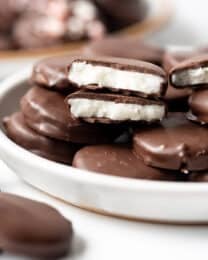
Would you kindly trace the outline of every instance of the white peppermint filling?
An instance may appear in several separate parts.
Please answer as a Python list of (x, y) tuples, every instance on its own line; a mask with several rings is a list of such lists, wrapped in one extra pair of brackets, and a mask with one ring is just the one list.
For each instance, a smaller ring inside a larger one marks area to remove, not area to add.
[(91, 99), (83, 98), (74, 98), (68, 100), (68, 104), (70, 105), (71, 109), (71, 114), (76, 118), (88, 118), (92, 117), (99, 118), (105, 118), (113, 120), (126, 121), (126, 120), (139, 121), (147, 121), (160, 120), (164, 117), (165, 113), (165, 107), (161, 105), (143, 105), (135, 104), (117, 103), (110, 101), (95, 100)]
[(207, 84), (208, 82), (208, 67), (207, 67), (200, 68), (194, 69), (189, 69), (182, 71), (173, 73), (171, 77), (171, 80), (174, 85), (179, 86), (193, 85), (202, 84)]
[(147, 73), (143, 73), (132, 71), (126, 71), (117, 69), (110, 67), (100, 65), (96, 65), (88, 64), (85, 62), (74, 62), (71, 67), (68, 75), (68, 79), (72, 82), (76, 83), (79, 86), (94, 84), (98, 85), (100, 87), (108, 87), (114, 89), (118, 89), (136, 91), (141, 92), (147, 94), (156, 94), (160, 92), (161, 85), (165, 80), (160, 76)]

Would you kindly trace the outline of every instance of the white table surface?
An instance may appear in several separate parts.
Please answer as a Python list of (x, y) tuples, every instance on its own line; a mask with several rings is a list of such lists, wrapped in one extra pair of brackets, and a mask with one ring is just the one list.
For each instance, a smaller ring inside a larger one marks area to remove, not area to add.
[[(51, 198), (25, 184), (19, 179), (0, 161), (0, 190), (10, 192), (46, 202), (60, 210), (65, 216), (73, 221), (76, 236), (74, 242), (73, 253), (65, 259), (80, 260), (143, 260), (156, 259), (165, 260), (186, 259), (193, 260), (198, 259), (202, 260), (207, 259), (208, 245), (208, 228), (205, 226), (178, 226), (168, 225), (150, 224), (138, 222), (133, 222), (102, 216), (84, 211), (73, 207)], [(174, 44), (193, 44), (208, 43), (207, 22), (208, 24), (208, 2), (205, 0), (175, 0), (177, 13), (174, 18), (167, 28), (154, 37), (157, 42)], [(22, 257), (18, 258), (5, 253), (0, 256), (0, 260), (24, 259)]]

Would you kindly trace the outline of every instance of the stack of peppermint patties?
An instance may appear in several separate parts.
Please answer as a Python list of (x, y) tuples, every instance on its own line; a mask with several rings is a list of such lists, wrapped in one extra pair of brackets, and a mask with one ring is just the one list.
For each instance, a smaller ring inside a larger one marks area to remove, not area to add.
[(188, 59), (174, 67), (172, 69), (170, 73), (170, 81), (173, 86), (178, 89), (188, 89), (192, 91), (189, 100), (189, 111), (187, 115), (188, 119), (189, 119), (200, 124), (205, 125), (208, 123), (208, 55), (199, 55)]
[(160, 100), (165, 93), (167, 87), (166, 74), (162, 69), (155, 65), (136, 60), (117, 58), (112, 58), (103, 57), (99, 58), (82, 58), (74, 60), (68, 68), (68, 79), (70, 83), (80, 90), (68, 96), (66, 100), (71, 114), (75, 118), (79, 118), (86, 122), (93, 124), (97, 122), (104, 124), (127, 123), (125, 122), (138, 123), (140, 122), (149, 123), (160, 121), (165, 117), (166, 111), (165, 103)]

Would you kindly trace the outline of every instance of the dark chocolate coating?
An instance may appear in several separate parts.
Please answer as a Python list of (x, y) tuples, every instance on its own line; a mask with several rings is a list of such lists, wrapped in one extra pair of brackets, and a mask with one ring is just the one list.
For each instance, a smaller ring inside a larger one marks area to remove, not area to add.
[(172, 78), (174, 74), (175, 75), (179, 72), (185, 71), (185, 70), (201, 68), (206, 67), (208, 66), (208, 54), (204, 53), (206, 54), (195, 55), (189, 59), (184, 60), (186, 61), (181, 62), (172, 68), (169, 73), (169, 80), (172, 85), (176, 88), (182, 88), (186, 87), (195, 88), (202, 87), (206, 87), (207, 84), (201, 83), (203, 84), (191, 84), (188, 86), (182, 86), (176, 85), (172, 82)]
[[(167, 87), (167, 83), (166, 74), (163, 69), (158, 66), (155, 65), (150, 63), (137, 60), (121, 58), (111, 57), (97, 57), (89, 58), (85, 57), (87, 58), (83, 58), (75, 60), (74, 59), (74, 63), (79, 62), (84, 62), (88, 64), (108, 67), (123, 71), (137, 72), (146, 74), (150, 74), (155, 75), (161, 77), (164, 81), (162, 82), (159, 90), (158, 93), (153, 94), (149, 94), (137, 91), (119, 89), (115, 91), (119, 92), (124, 93), (124, 95), (131, 95), (129, 94), (145, 97), (152, 97), (157, 98), (162, 96), (165, 94)], [(70, 82), (73, 84), (78, 88), (87, 89), (97, 90), (98, 89), (111, 89), (109, 90), (114, 91), (116, 90), (107, 86), (100, 86), (97, 84), (93, 82), (87, 85), (81, 86), (77, 85), (76, 82)], [(69, 72), (70, 74), (70, 69), (73, 62), (72, 63), (69, 67)]]
[(76, 154), (73, 161), (73, 166), (80, 169), (91, 171), (104, 174), (109, 175), (132, 178), (139, 179), (158, 180), (175, 181), (179, 179), (176, 173), (170, 172), (163, 170), (154, 168), (147, 166), (139, 159), (132, 153), (132, 150), (126, 147), (115, 145), (100, 145), (98, 146), (88, 146), (83, 148), (79, 151)]
[(39, 259), (56, 259), (66, 255), (69, 251), (73, 235), (72, 223), (64, 218), (58, 211), (48, 205), (25, 198), (5, 193), (0, 193), (0, 213), (1, 217), (0, 226), (0, 232), (1, 234), (0, 239), (1, 249), (14, 254), (25, 255), (38, 258)]
[(70, 85), (70, 84), (67, 78), (68, 77), (67, 72), (67, 66), (75, 59), (80, 56), (78, 52), (71, 53), (73, 54), (68, 55), (46, 58), (40, 61), (34, 65), (32, 74), (31, 79), (33, 83), (49, 88), (59, 90), (65, 90), (69, 92), (75, 91), (74, 90), (74, 86)]
[[(110, 101), (115, 103), (130, 104), (137, 104), (142, 106), (149, 105), (157, 105), (165, 107), (165, 106), (164, 102), (155, 100), (147, 99), (139, 97), (126, 96), (117, 94), (97, 93), (96, 92), (80, 91), (69, 95), (66, 99), (66, 101), (73, 99), (79, 98), (106, 101)], [(108, 118), (94, 117), (87, 117), (83, 118), (80, 118), (83, 120), (90, 123), (95, 123), (97, 122), (107, 124), (112, 124), (123, 123), (125, 121), (118, 120), (112, 120)], [(131, 120), (125, 120), (126, 123), (127, 121), (131, 122)], [(69, 106), (68, 104), (69, 108), (70, 110), (70, 104)]]
[(75, 153), (79, 147), (73, 144), (68, 143), (49, 138), (41, 135), (36, 132), (27, 126), (23, 117), (22, 113), (15, 113), (9, 117), (4, 118), (4, 126), (6, 130), (6, 133), (10, 139), (11, 139), (16, 143), (21, 146), (35, 154), (45, 158), (51, 160), (62, 163), (68, 164), (70, 165), (73, 159)]
[(160, 48), (156, 46), (148, 44), (137, 37), (127, 37), (115, 36), (113, 37), (108, 37), (98, 41), (94, 41), (88, 44), (83, 50), (84, 54), (88, 55), (97, 56), (107, 56), (125, 58), (141, 60), (159, 65), (161, 64), (162, 58), (164, 51)]
[(60, 140), (68, 141), (76, 143), (95, 144), (99, 144), (112, 142), (112, 140), (120, 134), (119, 130), (111, 127), (105, 127), (98, 125), (92, 125), (84, 123), (78, 120), (72, 118), (68, 111), (67, 106), (65, 103), (65, 96), (57, 92), (48, 90), (37, 86), (35, 86), (28, 91), (21, 101), (21, 109), (24, 115), (26, 121), (29, 126), (40, 134)]
[(193, 92), (189, 99), (190, 112), (187, 114), (188, 118), (189, 119), (198, 122), (202, 124), (207, 124), (208, 122), (208, 89), (200, 89), (193, 91)]
[(170, 113), (166, 119), (158, 126), (140, 129), (137, 129), (134, 134), (133, 141), (135, 153), (144, 160), (144, 162), (148, 165), (165, 169), (176, 170), (180, 170), (185, 173), (192, 171), (200, 171), (208, 169), (208, 128), (195, 124), (186, 119), (185, 115), (182, 113)]
[(167, 108), (168, 108), (168, 112), (183, 112), (185, 113), (189, 111), (188, 98), (189, 97), (185, 97), (183, 98), (182, 98), (166, 100)]

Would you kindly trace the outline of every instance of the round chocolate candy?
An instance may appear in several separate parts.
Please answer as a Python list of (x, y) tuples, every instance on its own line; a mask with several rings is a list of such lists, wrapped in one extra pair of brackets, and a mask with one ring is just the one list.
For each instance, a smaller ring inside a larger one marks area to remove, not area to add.
[(161, 124), (154, 127), (146, 127), (138, 129), (135, 131), (133, 140), (135, 153), (148, 165), (155, 167), (172, 170), (179, 170), (184, 173), (188, 173), (190, 171), (200, 171), (208, 169), (208, 128), (195, 124), (186, 119), (185, 115), (182, 113), (170, 113), (167, 118), (162, 121)]
[(65, 255), (69, 252), (73, 234), (72, 223), (64, 218), (60, 213), (48, 205), (18, 196), (13, 195), (6, 193), (0, 193), (0, 213), (1, 217), (0, 226), (0, 234), (1, 232), (0, 241), (1, 249), (14, 254), (25, 255), (38, 258), (39, 259), (56, 259)]
[(83, 51), (85, 55), (94, 56), (109, 56), (116, 57), (133, 59), (140, 60), (152, 63), (159, 65), (161, 64), (163, 53), (163, 49), (160, 48), (143, 41), (137, 37), (131, 37), (116, 36), (112, 37), (107, 37), (103, 39), (98, 41), (94, 41), (90, 43), (85, 47), (84, 47)]
[(51, 89), (55, 89), (61, 91), (65, 91), (69, 93), (75, 90), (74, 86), (69, 83), (67, 76), (67, 68), (71, 63), (72, 61), (76, 59), (80, 56), (78, 52), (73, 52), (73, 53), (69, 55), (59, 56), (52, 57), (43, 59), (34, 65), (32, 74), (31, 79), (34, 83)]
[(76, 143), (93, 144), (107, 143), (111, 142), (121, 134), (119, 128), (108, 127), (104, 127), (100, 125), (93, 125), (85, 123), (73, 118), (70, 114), (65, 103), (65, 96), (57, 92), (48, 90), (37, 86), (35, 86), (28, 91), (21, 101), (21, 109), (26, 121), (29, 126), (40, 134), (53, 138), (60, 140), (68, 141)]
[(147, 166), (138, 158), (133, 154), (132, 150), (126, 147), (117, 145), (99, 145), (95, 146), (88, 146), (83, 148), (79, 151), (76, 154), (73, 161), (73, 166), (77, 168), (98, 173), (109, 175), (124, 177), (140, 179), (157, 180), (175, 181), (179, 179), (178, 175), (174, 172), (158, 169)]
[(193, 91), (193, 92), (189, 99), (189, 104), (190, 110), (187, 115), (188, 119), (197, 122), (201, 124), (207, 124), (208, 122), (208, 89), (200, 89)]
[(68, 143), (66, 142), (53, 139), (43, 136), (39, 134), (27, 126), (23, 117), (22, 113), (15, 113), (9, 117), (4, 118), (3, 122), (6, 130), (6, 134), (16, 143), (21, 146), (37, 155), (41, 156), (50, 160), (67, 164), (71, 164), (73, 157), (75, 153), (79, 147), (77, 145)]

